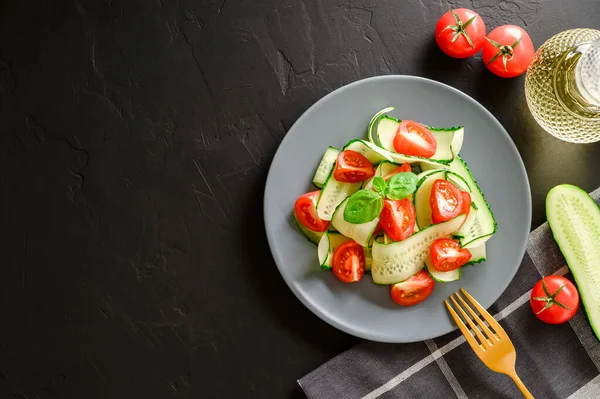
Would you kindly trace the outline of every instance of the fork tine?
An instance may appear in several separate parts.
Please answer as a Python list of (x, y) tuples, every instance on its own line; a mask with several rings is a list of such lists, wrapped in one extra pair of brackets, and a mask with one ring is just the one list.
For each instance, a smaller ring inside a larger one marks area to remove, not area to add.
[(482, 316), (488, 323), (500, 338), (504, 337), (508, 337), (505, 331), (497, 321), (464, 289), (462, 287), (460, 290), (471, 303), (479, 312)]
[[(491, 332), (491, 331), (485, 324), (482, 320), (462, 297), (458, 292), (456, 293), (455, 293), (457, 297), (471, 315), (474, 321), (475, 320), (476, 321), (478, 326), (484, 331), (487, 336), (487, 338), (491, 340), (493, 337), (496, 341), (500, 339), (499, 338)], [(490, 344), (494, 344), (491, 341)]]
[(491, 343), (485, 338), (481, 332), (476, 326), (471, 319), (465, 312), (459, 304), (454, 298), (454, 295), (451, 295), (450, 298), (463, 317), (477, 336), (479, 338), (480, 344), (483, 350), (487, 350), (487, 346), (491, 346)]
[(483, 350), (480, 345), (474, 337), (469, 331), (467, 327), (458, 315), (454, 310), (447, 300), (443, 300), (446, 306), (452, 317), (459, 328), (463, 335), (474, 351), (479, 357)]

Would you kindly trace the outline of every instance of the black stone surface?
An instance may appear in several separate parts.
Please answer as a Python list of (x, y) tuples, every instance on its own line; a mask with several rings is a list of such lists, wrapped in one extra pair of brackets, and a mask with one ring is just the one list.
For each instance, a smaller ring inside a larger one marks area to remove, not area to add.
[(561, 0), (467, 1), (333, 0), (329, 1), (251, 0), (9, 1), (0, 2), (0, 255), (0, 398), (257, 398), (302, 397), (295, 380), (358, 341), (325, 324), (304, 308), (283, 283), (270, 256), (262, 222), (262, 194), (269, 163), (286, 131), (311, 104), (334, 89), (358, 79), (385, 74), (410, 74), (428, 77), (455, 86), (484, 104), (508, 130), (520, 151), (530, 176), (534, 209), (533, 226), (544, 222), (543, 197), (553, 185), (569, 182), (590, 190), (600, 185), (600, 145), (566, 144), (543, 132), (528, 113), (523, 91), (523, 77), (507, 81), (490, 75), (478, 55), (468, 60), (449, 59), (437, 49), (432, 34), (437, 18), (451, 7), (467, 6), (484, 16), (488, 30), (507, 22), (527, 28), (536, 47), (553, 34), (569, 28), (599, 26), (600, 1), (582, 0), (567, 4)]

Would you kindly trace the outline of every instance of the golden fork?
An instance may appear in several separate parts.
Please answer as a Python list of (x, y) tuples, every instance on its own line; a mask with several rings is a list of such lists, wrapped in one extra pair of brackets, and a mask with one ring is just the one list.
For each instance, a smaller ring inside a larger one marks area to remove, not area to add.
[[(477, 314), (458, 292), (453, 293), (449, 298), (472, 330), (468, 328), (447, 300), (444, 302), (455, 322), (476, 354), (488, 368), (496, 372), (502, 373), (511, 377), (526, 399), (533, 399), (533, 397), (515, 372), (516, 354), (514, 346), (505, 331), (495, 319), (465, 290), (461, 288), (461, 292), (479, 313), (481, 318)], [(485, 324), (481, 317), (487, 322), (493, 331)], [(464, 309), (472, 316), (468, 316)], [(475, 323), (480, 327), (476, 327)], [(473, 331), (475, 335), (470, 332)]]

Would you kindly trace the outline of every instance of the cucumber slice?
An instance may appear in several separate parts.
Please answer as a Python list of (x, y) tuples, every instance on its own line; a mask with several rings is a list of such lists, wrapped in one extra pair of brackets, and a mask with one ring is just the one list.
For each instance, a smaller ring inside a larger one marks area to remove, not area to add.
[(372, 118), (368, 126), (368, 140), (373, 143), (377, 144), (375, 140), (375, 133), (378, 129), (378, 125), (381, 121), (381, 117), (387, 113), (390, 112), (396, 108), (394, 107), (388, 107), (384, 109), (383, 109), (375, 114)]
[(476, 247), (470, 248), (468, 249), (471, 254), (472, 255), (470, 260), (465, 264), (468, 265), (472, 265), (480, 263), (486, 260), (486, 244), (484, 243)]
[(447, 165), (443, 162), (425, 158), (405, 155), (393, 152), (387, 151), (382, 149), (382, 151), (386, 151), (388, 158), (392, 161), (399, 164), (410, 163), (411, 165), (416, 163), (421, 164), (428, 164), (432, 166), (432, 169), (447, 169)]
[(598, 261), (600, 257), (600, 210), (591, 197), (578, 187), (564, 184), (555, 187), (550, 190), (546, 198), (546, 216), (554, 237), (575, 279), (590, 324), (596, 336), (600, 341), (600, 265)]
[(431, 277), (437, 282), (444, 283), (455, 281), (459, 280), (462, 275), (462, 267), (450, 271), (444, 272), (436, 270), (432, 265), (431, 256), (427, 256), (425, 263), (426, 268)]
[(425, 261), (430, 252), (431, 245), (435, 239), (452, 235), (463, 223), (465, 219), (464, 214), (445, 222), (433, 225), (414, 234), (405, 240), (388, 244), (381, 243), (376, 240), (373, 244), (372, 252), (373, 256), (372, 273), (373, 281), (377, 284), (394, 284), (405, 280), (415, 274), (424, 267)]
[[(447, 163), (451, 162), (461, 149), (464, 138), (464, 127), (459, 127), (444, 129), (442, 128), (428, 127), (435, 139), (437, 146), (436, 153), (429, 159), (438, 161), (443, 163)], [(385, 150), (395, 153), (396, 151), (394, 147), (393, 142), (400, 124), (401, 120), (385, 115), (381, 117), (376, 131), (377, 141), (373, 141)]]
[(459, 188), (460, 190), (465, 191), (471, 193), (472, 191), (470, 186), (466, 180), (461, 176), (456, 173), (451, 171), (447, 171), (446, 176), (446, 180), (450, 181), (451, 182)]
[(340, 182), (335, 179), (333, 175), (333, 170), (332, 170), (322, 189), (316, 206), (318, 215), (322, 220), (331, 220), (333, 214), (335, 210), (340, 203), (360, 189), (362, 183), (350, 183)]
[(450, 162), (458, 155), (464, 140), (464, 127), (460, 126), (461, 127), (444, 128), (428, 127), (436, 140), (437, 146), (436, 152), (431, 159), (442, 161)]
[(321, 160), (313, 178), (313, 183), (317, 188), (322, 188), (328, 177), (333, 169), (338, 156), (340, 152), (340, 150), (333, 147), (329, 146), (325, 152)]
[(436, 165), (438, 170), (439, 168), (447, 169), (447, 165), (437, 161), (419, 157), (409, 156), (388, 151), (368, 141), (360, 140), (356, 139), (349, 142), (344, 146), (343, 150), (352, 150), (364, 155), (374, 166), (384, 161), (386, 161), (398, 164), (411, 163), (430, 163)]
[(354, 224), (344, 221), (344, 210), (348, 201), (348, 197), (337, 207), (332, 217), (331, 222), (339, 232), (345, 236), (354, 240), (360, 245), (364, 247), (368, 247), (379, 222), (379, 217), (377, 217), (371, 221), (359, 224)]
[(460, 241), (461, 247), (472, 248), (481, 245), (497, 232), (497, 224), (492, 212), (479, 187), (470, 172), (465, 162), (458, 155), (454, 160), (449, 166), (451, 171), (462, 177), (471, 189), (471, 197), (473, 206), (465, 223), (455, 235)]
[(318, 259), (320, 267), (325, 270), (329, 269), (331, 267), (330, 256), (330, 245), (329, 232), (325, 232), (322, 237), (318, 244), (317, 251)]
[(419, 164), (421, 168), (422, 172), (431, 171), (431, 170), (448, 169), (448, 165), (442, 164), (425, 163), (421, 162)]
[(295, 222), (300, 230), (306, 237), (309, 241), (313, 243), (318, 245), (320, 242), (323, 235), (323, 232), (319, 232), (313, 231), (304, 226), (298, 219), (294, 211), (293, 213)]
[(458, 156), (463, 144), (464, 140), (464, 127), (460, 126), (462, 127), (457, 128), (441, 129), (433, 129), (439, 131), (455, 131), (450, 145), (453, 156), (453, 158)]
[(374, 144), (370, 142), (358, 139), (349, 142), (344, 146), (343, 150), (352, 150), (358, 152), (364, 156), (374, 165), (378, 164), (384, 160), (391, 161), (390, 153), (378, 147)]
[(463, 226), (455, 233), (454, 237), (458, 239), (462, 247), (471, 249), (472, 248), (484, 244), (494, 233), (489, 234), (489, 229), (481, 223), (482, 219), (480, 211), (472, 207), (466, 220)]
[(396, 152), (393, 143), (395, 137), (399, 126), (400, 121), (395, 118), (384, 115), (381, 118), (377, 127), (377, 140), (376, 144), (385, 149), (392, 152)]
[(350, 241), (350, 238), (346, 237), (341, 234), (325, 232), (319, 242), (318, 247), (318, 256), (320, 267), (324, 270), (330, 270), (332, 266), (332, 259), (333, 253), (337, 247), (345, 242)]
[(417, 184), (417, 189), (414, 196), (414, 202), (416, 214), (416, 222), (420, 229), (425, 228), (433, 224), (432, 219), (432, 212), (430, 202), (431, 193), (434, 181), (438, 179), (446, 179), (446, 171), (442, 170), (435, 170), (421, 174)]

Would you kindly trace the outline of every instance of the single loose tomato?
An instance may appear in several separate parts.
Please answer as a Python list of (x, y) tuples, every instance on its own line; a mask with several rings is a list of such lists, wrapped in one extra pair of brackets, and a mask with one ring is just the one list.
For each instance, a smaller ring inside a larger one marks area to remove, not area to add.
[(365, 271), (365, 258), (363, 248), (357, 243), (353, 241), (349, 241), (342, 244), (335, 249), (332, 259), (332, 268), (335, 275), (342, 281), (348, 283), (357, 282), (361, 280)]
[(579, 294), (574, 284), (569, 280), (561, 276), (548, 276), (543, 278), (532, 289), (530, 300), (531, 307), (536, 316), (541, 320), (549, 324), (561, 324), (571, 319), (576, 312), (579, 304)]
[(324, 232), (329, 227), (329, 221), (322, 220), (318, 215), (316, 208), (316, 202), (319, 196), (320, 192), (319, 190), (307, 193), (298, 198), (295, 203), (294, 210), (296, 216), (300, 223), (310, 230), (318, 232)]
[(436, 270), (444, 272), (456, 269), (466, 264), (470, 259), (472, 255), (468, 249), (461, 248), (458, 242), (454, 240), (446, 238), (442, 238), (434, 241), (431, 247), (430, 251), (432, 263), (433, 266)]
[(434, 136), (425, 126), (417, 122), (409, 120), (405, 120), (400, 123), (393, 141), (394, 149), (399, 153), (407, 155), (418, 156), (428, 158), (432, 157), (435, 153), (437, 149), (437, 144)]
[(380, 224), (387, 235), (394, 241), (399, 241), (407, 238), (414, 232), (416, 216), (414, 205), (408, 198), (400, 200), (385, 200), (383, 209), (380, 215)]
[(470, 193), (461, 190), (461, 194), (463, 202), (462, 213), (463, 213), (468, 216), (469, 213), (471, 208), (472, 201)]
[(417, 274), (402, 282), (391, 285), (391, 298), (397, 303), (404, 306), (412, 306), (425, 300), (432, 292), (435, 283), (431, 276), (426, 271), (422, 270), (417, 273)]
[(438, 179), (434, 181), (430, 197), (430, 204), (432, 211), (432, 219), (433, 223), (440, 223), (451, 219), (459, 215), (463, 210), (463, 198), (459, 189), (451, 182), (442, 179)]
[(334, 172), (334, 177), (337, 181), (344, 182), (351, 182), (351, 183), (364, 181), (370, 178), (375, 174), (375, 170), (367, 158), (358, 152), (350, 150), (343, 150), (338, 156)]
[(526, 71), (534, 56), (534, 46), (527, 32), (518, 26), (510, 25), (503, 25), (493, 30), (486, 38), (487, 39), (483, 46), (482, 59), (489, 70), (500, 77), (513, 77), (518, 76)]
[(445, 54), (455, 58), (466, 58), (472, 56), (480, 50), (485, 42), (486, 29), (483, 19), (475, 12), (468, 9), (461, 8), (449, 11), (443, 15), (437, 22), (435, 34), (437, 44)]

